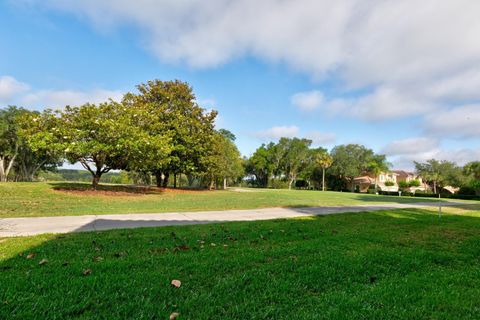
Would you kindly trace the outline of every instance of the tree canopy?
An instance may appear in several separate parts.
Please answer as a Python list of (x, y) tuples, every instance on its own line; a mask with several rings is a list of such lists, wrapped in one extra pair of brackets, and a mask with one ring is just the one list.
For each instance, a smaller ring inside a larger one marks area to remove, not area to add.
[(430, 159), (423, 163), (419, 162), (414, 162), (417, 174), (419, 174), (426, 181), (432, 184), (434, 193), (437, 193), (438, 187), (442, 188), (448, 185), (455, 186), (460, 186), (462, 182), (461, 169), (453, 162), (448, 161), (444, 160), (440, 161), (435, 159)]
[(356, 144), (350, 144), (344, 145), (337, 146), (332, 149), (331, 154), (333, 161), (330, 171), (340, 179), (346, 180), (350, 184), (353, 192), (353, 179), (365, 172), (367, 172), (374, 156), (374, 152), (364, 146)]
[(148, 121), (144, 121), (144, 129), (151, 135), (155, 136), (167, 132), (170, 137), (170, 151), (165, 159), (155, 157), (143, 162), (143, 169), (151, 172), (157, 177), (157, 186), (166, 186), (170, 174), (176, 175), (180, 173), (191, 174), (199, 174), (206, 171), (205, 160), (209, 153), (214, 137), (214, 124), (217, 112), (213, 111), (208, 112), (197, 104), (192, 88), (186, 83), (178, 80), (170, 81), (153, 80), (137, 86), (138, 93), (130, 93), (125, 96), (123, 102), (126, 107), (138, 110), (149, 116)]

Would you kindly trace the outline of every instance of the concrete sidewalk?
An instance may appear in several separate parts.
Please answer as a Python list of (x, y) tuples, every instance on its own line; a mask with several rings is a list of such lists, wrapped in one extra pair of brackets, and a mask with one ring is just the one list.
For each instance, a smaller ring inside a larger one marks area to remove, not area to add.
[[(438, 206), (439, 203), (427, 202), (423, 203), (401, 204), (381, 204), (350, 206), (332, 207), (273, 208), (242, 210), (212, 211), (144, 214), (85, 215), (78, 216), (39, 217), (27, 218), (8, 218), (0, 219), (0, 237), (26, 236), (47, 233), (61, 233), (95, 231), (115, 229), (167, 226), (197, 224), (239, 221), (247, 221), (264, 220), (344, 213), (374, 211), (382, 210)], [(459, 204), (455, 202), (442, 202), (442, 206), (449, 206)]]

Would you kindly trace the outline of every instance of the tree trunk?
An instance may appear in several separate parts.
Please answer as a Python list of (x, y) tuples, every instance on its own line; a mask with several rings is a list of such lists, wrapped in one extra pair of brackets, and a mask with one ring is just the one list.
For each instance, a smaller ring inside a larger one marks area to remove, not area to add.
[(228, 178), (224, 177), (223, 182), (223, 189), (226, 190), (227, 188), (227, 179)]
[(434, 179), (433, 184), (434, 194), (438, 193), (437, 192), (436, 182)]
[(325, 191), (325, 168), (322, 168), (322, 191)]
[(0, 182), (6, 182), (6, 177), (5, 173), (4, 164), (5, 161), (3, 157), (0, 157)]
[(102, 173), (97, 171), (98, 172), (93, 175), (92, 184), (93, 189), (95, 189), (96, 190), (98, 186)]
[(377, 192), (378, 185), (377, 180), (377, 174), (375, 177), (375, 192)]
[(291, 190), (293, 182), (294, 182), (294, 180), (292, 177), (289, 182), (289, 190)]
[(177, 187), (177, 173), (174, 173), (174, 181), (173, 186), (175, 190)]
[(210, 183), (209, 190), (213, 190), (214, 186), (214, 178), (212, 177), (210, 181)]
[(163, 179), (162, 186), (163, 188), (167, 188), (168, 184), (169, 177), (169, 173), (164, 173), (164, 177)]
[(162, 176), (162, 172), (158, 171), (154, 171), (154, 173), (156, 180), (156, 186), (158, 187), (162, 187), (163, 180)]
[(188, 186), (191, 187), (193, 186), (194, 180), (195, 179), (193, 175), (192, 174), (188, 174), (187, 176), (188, 182)]
[[(5, 157), (0, 157), (0, 181), (3, 182), (7, 182), (8, 176), (10, 171), (13, 166), (14, 163), (17, 156), (17, 154), (16, 152), (7, 164)], [(6, 164), (6, 169), (5, 167)]]

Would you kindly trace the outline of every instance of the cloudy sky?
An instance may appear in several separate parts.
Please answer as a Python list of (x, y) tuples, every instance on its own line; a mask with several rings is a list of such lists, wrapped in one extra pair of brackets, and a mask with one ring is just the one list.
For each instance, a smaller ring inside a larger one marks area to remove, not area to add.
[(457, 161), (461, 164), (480, 157), (480, 0), (339, 0), (335, 1), (309, 0), (82, 0), (2, 0), (0, 4), (0, 107), (12, 104), (34, 109), (102, 101), (110, 97), (116, 99), (139, 83), (156, 78), (164, 80), (177, 78), (189, 82), (194, 88), (199, 102), (205, 107), (220, 110), (217, 126), (227, 128), (236, 133), (238, 145), (243, 154), (250, 155), (259, 144), (285, 136), (309, 137), (315, 144), (330, 148), (336, 144), (361, 143), (379, 152), (386, 153), (397, 168), (411, 169), (411, 159), (424, 160), (432, 157)]

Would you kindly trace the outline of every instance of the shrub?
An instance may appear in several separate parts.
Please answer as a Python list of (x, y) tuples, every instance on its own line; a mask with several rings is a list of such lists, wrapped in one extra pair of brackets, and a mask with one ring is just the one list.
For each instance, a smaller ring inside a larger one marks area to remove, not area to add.
[(420, 181), (418, 180), (413, 180), (409, 182), (408, 185), (410, 187), (419, 187), (420, 185)]
[(480, 180), (474, 180), (470, 183), (470, 187), (475, 190), (475, 194), (478, 196), (480, 196)]
[(475, 189), (473, 187), (469, 186), (463, 186), (459, 189), (458, 194), (461, 195), (475, 195)]
[(399, 196), (399, 192), (395, 191), (383, 191), (379, 190), (379, 192), (378, 190), (379, 194), (384, 195), (395, 196)]
[(400, 181), (398, 184), (400, 188), (404, 189), (410, 187), (410, 184), (408, 182), (404, 181)]
[(271, 187), (275, 189), (288, 189), (288, 182), (283, 180), (278, 180), (276, 179), (271, 182)]
[(433, 192), (430, 192), (426, 191), (428, 192), (417, 191), (416, 193), (415, 191), (415, 196), (418, 197), (438, 197), (438, 195), (436, 194), (431, 193)]
[(386, 181), (385, 184), (385, 186), (394, 186), (395, 185), (393, 181)]

